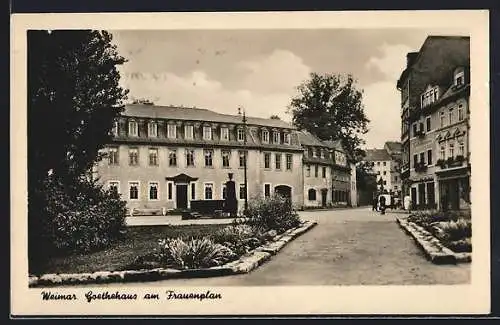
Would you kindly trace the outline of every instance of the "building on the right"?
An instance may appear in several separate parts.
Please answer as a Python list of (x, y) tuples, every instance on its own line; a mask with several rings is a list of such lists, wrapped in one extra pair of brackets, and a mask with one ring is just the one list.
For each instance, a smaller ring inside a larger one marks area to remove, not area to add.
[(407, 53), (407, 65), (397, 82), (397, 87), (401, 94), (401, 131), (402, 157), (401, 176), (404, 195), (409, 195), (414, 209), (437, 208), (441, 210), (457, 210), (470, 208), (470, 147), (469, 143), (470, 131), (469, 115), (470, 75), (470, 37), (454, 36), (428, 36), (418, 52)]

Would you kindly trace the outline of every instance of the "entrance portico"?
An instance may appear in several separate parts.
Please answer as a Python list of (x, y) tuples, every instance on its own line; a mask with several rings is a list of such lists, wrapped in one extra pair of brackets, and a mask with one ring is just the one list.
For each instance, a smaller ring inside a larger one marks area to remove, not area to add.
[(174, 207), (177, 209), (190, 209), (190, 200), (188, 194), (189, 187), (190, 183), (198, 180), (198, 178), (195, 178), (183, 173), (182, 173), (172, 177), (165, 177), (166, 181), (171, 181), (174, 183), (175, 189), (176, 206)]

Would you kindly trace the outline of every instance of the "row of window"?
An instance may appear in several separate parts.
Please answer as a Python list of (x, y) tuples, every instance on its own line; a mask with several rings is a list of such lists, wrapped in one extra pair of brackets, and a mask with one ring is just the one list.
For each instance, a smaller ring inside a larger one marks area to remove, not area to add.
[[(377, 166), (380, 166), (381, 164), (380, 160), (379, 162), (378, 160), (376, 163)], [(386, 160), (385, 162), (384, 160), (382, 163), (383, 166), (386, 166), (387, 164)], [(375, 166), (375, 162), (371, 162), (371, 165), (372, 167)]]
[[(449, 109), (448, 114), (442, 111), (439, 116), (440, 117), (439, 122), (440, 120), (440, 128), (446, 127), (447, 125), (451, 125), (457, 122), (463, 121), (465, 118), (465, 114), (464, 109), (462, 104), (458, 104), (457, 114), (454, 108)], [(432, 129), (431, 120), (431, 116), (427, 116), (425, 122), (425, 131), (424, 128), (424, 123), (422, 122), (413, 124), (413, 136), (416, 137), (420, 133), (430, 132)], [(456, 116), (457, 120), (454, 120)]]
[(315, 158), (319, 157), (323, 160), (326, 156), (330, 159), (331, 159), (335, 158), (335, 162), (340, 165), (346, 165), (347, 163), (346, 155), (344, 153), (337, 151), (335, 151), (335, 156), (332, 156), (332, 152), (331, 154), (327, 149), (317, 148), (315, 149), (311, 147), (304, 151), (305, 156), (307, 157), (311, 157)]
[[(277, 153), (273, 156), (275, 156), (275, 168), (276, 170), (280, 170), (282, 169), (281, 164), (282, 166), (282, 154), (278, 153)], [(264, 153), (264, 168), (266, 169), (270, 169), (271, 167), (271, 153)], [(292, 158), (293, 158), (292, 154), (287, 154), (285, 155), (286, 159), (286, 170), (291, 170), (292, 168)]]
[[(135, 166), (139, 165), (139, 151), (137, 147), (130, 147), (128, 154), (129, 158), (128, 161), (130, 166)], [(159, 157), (158, 148), (149, 148), (148, 161), (150, 166), (159, 166)], [(108, 149), (109, 165), (119, 165), (118, 147), (110, 147)], [(213, 167), (214, 154), (214, 150), (210, 149), (204, 149), (204, 167)], [(195, 166), (195, 149), (185, 149), (185, 162), (186, 166)], [(178, 154), (177, 149), (169, 149), (168, 156), (168, 165), (175, 168), (177, 165)], [(231, 150), (221, 150), (222, 167), (230, 168), (230, 164)], [(238, 150), (239, 163), (239, 167), (243, 168), (245, 165), (246, 155), (246, 151), (242, 150)], [(286, 154), (285, 157), (286, 170), (291, 170), (293, 163), (293, 154)], [(282, 159), (282, 154), (276, 152), (275, 157), (275, 167), (278, 171), (281, 169)], [(265, 168), (270, 169), (271, 153), (264, 153), (264, 164)]]
[[(349, 192), (347, 191), (337, 190), (333, 190), (331, 196), (332, 194), (332, 201), (335, 202), (347, 202), (348, 200)], [(308, 200), (311, 201), (316, 201), (317, 199), (317, 190), (312, 188), (308, 190)]]
[[(317, 178), (319, 177), (319, 167), (318, 165), (314, 165), (314, 177)], [(306, 165), (306, 177), (311, 177), (311, 165)], [(322, 178), (326, 178), (327, 170), (327, 168), (325, 167), (321, 167), (321, 170)]]
[[(291, 144), (291, 133), (283, 133), (283, 138), (281, 133), (277, 131), (272, 131), (272, 144)], [(178, 128), (176, 124), (171, 123), (166, 125), (166, 132), (167, 138), (175, 139), (178, 138)], [(128, 120), (128, 135), (134, 137), (138, 137), (138, 123), (134, 120)], [(158, 123), (153, 121), (148, 122), (148, 137), (153, 138), (158, 137)], [(203, 126), (202, 133), (203, 140), (214, 140), (213, 130), (213, 126)], [(194, 140), (194, 125), (184, 125), (184, 139), (189, 140)], [(220, 140), (225, 141), (229, 141), (230, 138), (229, 133), (229, 128), (225, 127), (220, 127)], [(262, 130), (262, 143), (271, 143), (270, 134), (269, 130)], [(243, 142), (245, 139), (245, 130), (242, 126), (237, 129), (237, 140)], [(118, 121), (115, 121), (112, 132), (115, 136), (119, 134), (119, 125)]]
[[(452, 159), (456, 155), (465, 156), (465, 147), (464, 142), (460, 141), (458, 144), (458, 153), (455, 152), (455, 144), (450, 142), (447, 146), (448, 151), (448, 155), (446, 155), (446, 145), (442, 145), (440, 148), (439, 160), (440, 159), (444, 160), (451, 157)], [(414, 166), (420, 162), (421, 163), (425, 163), (425, 152), (421, 152), (421, 153), (413, 155)], [(430, 148), (427, 152), (427, 165), (433, 165), (432, 155), (432, 151)]]
[[(134, 201), (135, 200), (139, 200), (141, 196), (141, 189), (139, 181), (128, 181), (128, 200)], [(155, 201), (160, 199), (159, 182), (155, 181), (149, 181), (147, 191), (148, 200)], [(215, 199), (214, 189), (214, 182), (205, 182), (203, 185), (203, 200), (211, 200)], [(111, 190), (121, 194), (119, 181), (108, 181), (108, 188)], [(174, 182), (168, 182), (167, 187), (166, 200), (173, 200), (173, 192)], [(245, 200), (245, 184), (240, 182), (239, 187), (238, 196), (240, 200)], [(196, 200), (196, 183), (190, 183), (190, 196), (191, 200)], [(267, 183), (264, 186), (264, 197), (271, 197), (271, 184)], [(226, 199), (227, 192), (226, 191), (226, 184), (222, 183), (220, 188), (221, 192), (221, 199)]]
[[(381, 173), (381, 171), (377, 171), (377, 175), (381, 175), (381, 174), (385, 176), (387, 173), (388, 172), (384, 171)], [(398, 180), (398, 176), (394, 176), (394, 181), (397, 182)]]

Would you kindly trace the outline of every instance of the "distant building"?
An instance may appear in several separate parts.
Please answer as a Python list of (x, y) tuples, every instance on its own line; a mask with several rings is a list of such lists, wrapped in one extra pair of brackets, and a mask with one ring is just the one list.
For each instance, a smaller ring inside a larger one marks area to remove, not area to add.
[(401, 154), (401, 144), (396, 142), (386, 142), (383, 149), (371, 149), (365, 150), (366, 155), (364, 159), (372, 168), (372, 172), (375, 174), (377, 183), (377, 189), (380, 191), (385, 190), (390, 193), (392, 193), (396, 196), (399, 196), (401, 192), (401, 180), (399, 168), (400, 168)]
[(470, 129), (469, 119), (470, 71), (470, 37), (446, 36), (429, 36), (424, 42), (420, 51), (407, 53), (407, 65), (396, 84), (401, 93), (401, 111), (402, 125), (401, 140), (403, 145), (402, 172), (405, 195), (410, 195), (415, 208), (465, 209), (470, 207), (470, 145), (469, 141)]

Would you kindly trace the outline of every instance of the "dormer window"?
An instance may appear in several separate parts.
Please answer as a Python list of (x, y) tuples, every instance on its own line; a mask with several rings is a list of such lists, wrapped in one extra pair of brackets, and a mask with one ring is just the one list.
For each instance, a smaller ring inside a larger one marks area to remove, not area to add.
[(203, 129), (203, 139), (206, 140), (212, 140), (212, 128), (209, 126), (204, 126)]
[(324, 150), (321, 150), (320, 148), (320, 158), (324, 159), (325, 157)]
[(184, 128), (184, 138), (187, 139), (192, 140), (194, 137), (194, 129), (193, 125), (185, 125)]
[(262, 133), (262, 139), (263, 143), (269, 143), (269, 131), (265, 130), (263, 130)]
[(317, 156), (317, 151), (313, 149), (312, 150), (312, 155), (315, 159)]
[(167, 134), (168, 138), (177, 138), (177, 126), (174, 124), (168, 124), (167, 127)]
[(292, 144), (291, 143), (291, 135), (288, 133), (284, 135), (284, 143), (288, 145)]
[(278, 144), (280, 143), (280, 133), (278, 132), (273, 132), (273, 143)]
[(462, 86), (464, 83), (464, 70), (463, 68), (459, 68), (455, 71), (454, 78), (454, 85), (457, 86)]
[(134, 120), (130, 120), (128, 126), (128, 130), (129, 136), (136, 136), (138, 135), (138, 131), (137, 122)]
[(439, 87), (436, 86), (431, 88), (429, 86), (428, 90), (421, 95), (421, 107), (425, 107), (430, 105), (438, 100), (439, 96)]
[(243, 141), (245, 140), (245, 133), (243, 128), (239, 128), (237, 131), (237, 137), (238, 141), (242, 142)]
[(148, 125), (148, 137), (157, 137), (157, 123), (155, 122), (150, 122)]
[(222, 127), (221, 129), (221, 133), (220, 138), (222, 141), (229, 141), (229, 129), (226, 127)]

